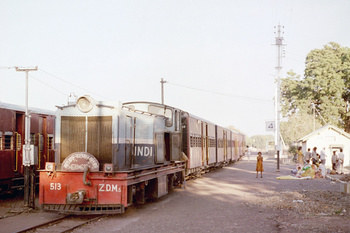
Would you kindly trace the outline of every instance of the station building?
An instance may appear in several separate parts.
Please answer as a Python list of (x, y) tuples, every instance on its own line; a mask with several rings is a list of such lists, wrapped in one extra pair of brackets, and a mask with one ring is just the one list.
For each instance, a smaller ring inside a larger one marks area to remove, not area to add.
[(331, 158), (334, 150), (338, 153), (340, 148), (344, 149), (343, 150), (344, 156), (344, 167), (349, 166), (350, 164), (350, 134), (345, 132), (345, 131), (332, 125), (328, 124), (318, 129), (298, 140), (299, 143), (302, 143), (302, 150), (304, 155), (308, 148), (310, 148), (310, 153), (314, 147), (317, 147), (317, 153), (320, 154), (321, 149), (325, 148), (326, 154), (327, 155), (326, 160), (326, 167), (331, 169), (332, 165)]

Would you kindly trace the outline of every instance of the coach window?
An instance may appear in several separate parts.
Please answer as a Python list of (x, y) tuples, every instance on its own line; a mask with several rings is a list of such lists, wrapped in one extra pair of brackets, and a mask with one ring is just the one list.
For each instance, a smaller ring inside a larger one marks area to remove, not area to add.
[(48, 141), (47, 139), (48, 145), (48, 149), (50, 150), (54, 149), (53, 144), (54, 146), (53, 139), (53, 135), (52, 134), (48, 134), (47, 137)]
[(36, 137), (35, 139), (35, 135), (36, 134), (32, 133), (30, 135), (30, 144), (32, 145), (36, 145), (36, 139), (35, 141)]
[(13, 133), (11, 132), (5, 132), (4, 138), (5, 140), (4, 145), (4, 149), (11, 150), (13, 149)]

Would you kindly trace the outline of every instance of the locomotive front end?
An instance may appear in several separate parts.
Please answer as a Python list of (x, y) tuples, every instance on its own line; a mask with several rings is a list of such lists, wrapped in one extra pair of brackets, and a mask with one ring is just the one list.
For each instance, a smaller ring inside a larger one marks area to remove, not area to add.
[(45, 211), (55, 211), (70, 214), (92, 214), (123, 213), (127, 204), (127, 181), (125, 173), (115, 172), (113, 160), (113, 152), (116, 148), (113, 144), (113, 131), (117, 121), (118, 111), (116, 106), (97, 103), (90, 96), (82, 96), (75, 103), (71, 103), (63, 107), (59, 107), (56, 113), (56, 158), (55, 163), (47, 163), (44, 169), (40, 173), (39, 201)]
[(121, 174), (110, 173), (111, 165), (107, 166), (107, 170), (99, 171), (99, 161), (92, 155), (85, 152), (76, 152), (67, 157), (61, 165), (61, 169), (58, 171), (54, 170), (55, 164), (51, 163), (47, 164), (46, 169), (40, 173), (40, 202), (44, 210), (49, 211), (56, 211), (69, 214), (96, 214), (119, 213), (123, 213), (127, 204), (125, 198), (127, 195), (127, 188), (126, 177)]

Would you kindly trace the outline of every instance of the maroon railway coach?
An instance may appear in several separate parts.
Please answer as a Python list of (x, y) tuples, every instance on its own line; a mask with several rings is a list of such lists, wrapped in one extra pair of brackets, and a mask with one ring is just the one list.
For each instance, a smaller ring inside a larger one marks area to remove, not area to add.
[[(25, 141), (25, 108), (21, 106), (0, 102), (0, 193), (11, 192), (14, 190), (23, 188), (24, 183), (23, 178), (23, 162), (22, 160), (24, 152), (23, 148)], [(44, 168), (46, 162), (54, 160), (54, 146), (53, 142), (54, 132), (54, 113), (53, 111), (31, 108), (29, 109), (30, 119), (30, 144), (34, 147), (35, 168), (40, 169)]]

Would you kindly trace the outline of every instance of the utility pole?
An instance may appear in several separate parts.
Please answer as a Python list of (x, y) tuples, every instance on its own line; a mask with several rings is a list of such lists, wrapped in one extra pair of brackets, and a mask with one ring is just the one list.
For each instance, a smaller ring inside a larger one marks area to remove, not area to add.
[(164, 83), (168, 82), (164, 80), (163, 79), (162, 77), (160, 82), (161, 84), (161, 104), (165, 105), (164, 104)]
[(37, 71), (38, 67), (33, 68), (23, 68), (15, 67), (16, 71), (22, 72), (26, 72), (26, 87), (25, 94), (26, 92), (25, 103), (25, 137), (24, 154), (23, 158), (24, 174), (24, 206), (31, 208), (35, 208), (35, 184), (34, 163), (34, 159), (31, 159), (30, 134), (30, 116), (28, 110), (28, 72), (31, 71)]
[(277, 65), (276, 69), (277, 83), (277, 88), (275, 102), (276, 100), (276, 105), (275, 112), (276, 110), (275, 119), (276, 123), (275, 140), (275, 144), (277, 152), (277, 172), (279, 172), (280, 166), (280, 153), (281, 149), (280, 124), (281, 106), (280, 108), (281, 94), (281, 80), (282, 60), (282, 51), (283, 51), (282, 47), (284, 46), (283, 42), (284, 38), (280, 35), (284, 33), (282, 31), (281, 33), (281, 28), (285, 28), (279, 24), (277, 27), (277, 35), (275, 38), (275, 46), (277, 46)]

